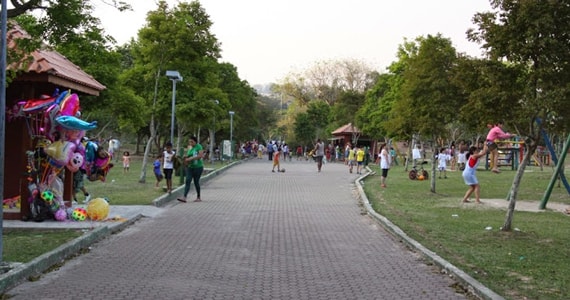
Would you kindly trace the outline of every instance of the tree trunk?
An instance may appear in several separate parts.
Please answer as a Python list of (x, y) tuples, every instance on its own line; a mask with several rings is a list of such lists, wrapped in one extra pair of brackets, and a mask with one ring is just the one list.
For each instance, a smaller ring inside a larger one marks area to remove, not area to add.
[[(431, 182), (430, 180), (431, 186), (430, 190), (432, 193), (436, 193), (436, 175), (437, 171), (436, 168), (437, 162), (435, 154), (435, 150), (432, 151), (431, 166)], [(435, 134), (433, 137), (433, 140), (435, 140)], [(425, 150), (424, 148), (424, 152), (425, 154)]]
[(522, 163), (520, 163), (514, 179), (510, 189), (508, 199), (509, 203), (508, 208), (506, 215), (505, 221), (501, 229), (503, 231), (512, 231), (512, 223), (515, 209), (518, 190), (527, 165), (531, 162), (531, 158), (537, 147), (537, 144), (534, 138), (529, 146), (525, 144), (525, 147), (521, 147), (518, 149), (526, 151)]
[(150, 136), (146, 144), (145, 150), (143, 158), (141, 170), (141, 174), (139, 179), (139, 183), (146, 183), (146, 169), (148, 161), (148, 157), (153, 142), (156, 136), (156, 131), (154, 117), (154, 113), (156, 104), (157, 96), (158, 85), (160, 73), (160, 68), (159, 68), (156, 75), (154, 91), (153, 102), (153, 110), (151, 115), (150, 126)]

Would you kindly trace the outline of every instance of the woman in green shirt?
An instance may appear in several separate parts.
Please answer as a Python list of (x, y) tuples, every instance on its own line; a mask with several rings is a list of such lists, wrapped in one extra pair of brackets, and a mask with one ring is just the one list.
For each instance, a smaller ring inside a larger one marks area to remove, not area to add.
[(194, 202), (201, 202), (200, 193), (201, 191), (199, 181), (203, 171), (203, 160), (204, 152), (203, 148), (201, 144), (197, 143), (197, 139), (195, 136), (191, 136), (189, 143), (190, 149), (188, 150), (184, 160), (186, 166), (184, 196), (177, 199), (182, 202), (187, 202), (187, 196), (190, 190), (190, 186), (193, 179), (194, 185), (196, 190), (197, 196)]

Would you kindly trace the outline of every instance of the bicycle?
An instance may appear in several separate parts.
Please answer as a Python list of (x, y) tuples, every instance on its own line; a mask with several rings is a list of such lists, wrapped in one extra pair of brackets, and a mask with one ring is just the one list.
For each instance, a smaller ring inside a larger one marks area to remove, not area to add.
[[(410, 170), (408, 175), (409, 177), (409, 179), (414, 180), (418, 179), (420, 180), (426, 180), (429, 178), (429, 174), (428, 171), (423, 168), (423, 164), (424, 165), (429, 163), (427, 161), (423, 161), (419, 164), (419, 168), (418, 170), (417, 165), (412, 166), (412, 170)], [(421, 179), (420, 178), (420, 176), (424, 176)]]

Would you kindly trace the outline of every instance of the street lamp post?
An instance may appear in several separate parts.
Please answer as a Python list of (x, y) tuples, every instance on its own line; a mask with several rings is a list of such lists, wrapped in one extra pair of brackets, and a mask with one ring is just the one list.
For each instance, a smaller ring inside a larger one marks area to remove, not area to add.
[(233, 117), (235, 113), (234, 111), (229, 111), (230, 119), (230, 149), (231, 147), (230, 154), (230, 161), (232, 160), (233, 156), (234, 149), (233, 148)]
[[(214, 162), (215, 155), (214, 151), (215, 139), (216, 121), (216, 114), (214, 111), (213, 122), (213, 127), (211, 136), (210, 147), (210, 161), (212, 165)], [(216, 105), (219, 105), (219, 100), (213, 100)]]
[(180, 82), (184, 79), (183, 78), (178, 71), (177, 71), (170, 70), (166, 71), (166, 76), (173, 82), (172, 97), (171, 120), (170, 141), (172, 143), (174, 143), (174, 128), (175, 116), (176, 94), (176, 84), (179, 80)]

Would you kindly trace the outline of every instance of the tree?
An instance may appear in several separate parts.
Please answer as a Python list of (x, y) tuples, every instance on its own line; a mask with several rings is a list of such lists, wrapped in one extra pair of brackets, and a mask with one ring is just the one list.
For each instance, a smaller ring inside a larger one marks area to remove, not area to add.
[[(150, 137), (147, 142), (140, 181), (145, 183), (147, 158), (153, 141), (156, 137), (161, 120), (167, 119), (168, 112), (169, 94), (171, 83), (163, 74), (167, 69), (179, 69), (184, 79), (184, 84), (177, 85), (177, 106), (182, 114), (177, 114), (179, 122), (183, 128), (190, 120), (196, 120), (200, 117), (201, 123), (195, 124), (198, 128), (210, 119), (203, 118), (205, 111), (201, 109), (189, 110), (195, 104), (191, 101), (195, 96), (209, 97), (212, 86), (207, 84), (216, 70), (216, 61), (219, 56), (219, 43), (213, 34), (209, 31), (212, 24), (199, 2), (181, 3), (171, 10), (165, 1), (159, 1), (157, 10), (149, 12), (147, 16), (147, 23), (139, 32), (137, 41), (133, 47), (133, 55), (135, 63), (134, 70), (142, 75), (130, 81), (141, 87), (137, 91), (143, 98), (147, 99), (147, 107), (152, 107), (150, 122)], [(156, 115), (158, 122), (154, 124)]]
[(518, 169), (509, 193), (509, 207), (502, 230), (511, 231), (518, 190), (525, 169), (541, 138), (541, 129), (545, 128), (552, 132), (568, 131), (570, 124), (570, 57), (570, 40), (567, 33), (570, 32), (570, 5), (565, 1), (535, 1), (495, 0), (490, 2), (495, 11), (475, 14), (473, 21), (479, 28), (468, 30), (468, 38), (473, 41), (482, 43), (482, 47), (486, 50), (490, 60), (505, 61), (520, 66), (526, 70), (525, 76), (517, 80), (524, 80), (523, 94), (518, 100), (521, 104), (519, 109), (515, 112), (516, 116), (511, 123), (525, 138), (525, 157)]
[[(457, 107), (462, 103), (459, 91), (452, 81), (452, 71), (457, 59), (457, 54), (449, 39), (444, 38), (439, 34), (435, 36), (429, 35), (424, 38), (418, 38), (419, 47), (417, 55), (409, 58), (407, 67), (403, 73), (403, 82), (401, 88), (402, 98), (393, 106), (393, 113), (401, 116), (398, 123), (400, 131), (407, 132), (416, 132), (424, 136), (428, 136), (434, 139), (445, 131), (445, 125), (454, 120)], [(431, 191), (435, 193), (435, 176), (432, 176)], [(435, 156), (432, 166), (432, 175), (435, 175)]]

